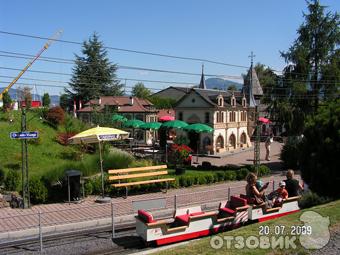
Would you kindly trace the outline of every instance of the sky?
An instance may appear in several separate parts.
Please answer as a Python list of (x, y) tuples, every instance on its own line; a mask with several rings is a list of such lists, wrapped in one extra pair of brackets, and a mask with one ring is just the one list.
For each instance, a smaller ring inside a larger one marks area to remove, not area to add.
[[(296, 31), (303, 22), (303, 12), (307, 12), (306, 0), (287, 0), (283, 1), (265, 0), (228, 0), (172, 0), (164, 1), (150, 0), (138, 1), (126, 0), (68, 1), (64, 0), (52, 1), (31, 0), (31, 1), (8, 0), (1, 2), (0, 13), (0, 31), (46, 37), (50, 37), (61, 28), (63, 32), (59, 39), (80, 42), (88, 39), (96, 31), (105, 46), (216, 61), (244, 67), (236, 67), (214, 64), (202, 61), (192, 61), (160, 57), (113, 50), (108, 50), (108, 56), (111, 62), (120, 65), (200, 74), (203, 63), (205, 75), (222, 75), (227, 79), (242, 83), (241, 75), (246, 72), (250, 64), (249, 54), (253, 51), (255, 55), (254, 62), (259, 62), (281, 72), (285, 65), (284, 59), (280, 57), (280, 51), (286, 51), (297, 37)], [(18, 70), (9, 70), (4, 68), (23, 69), (29, 60), (7, 57), (4, 51), (34, 55), (42, 48), (46, 40), (21, 37), (0, 33), (0, 87), (6, 87), (19, 72)], [(34, 72), (26, 72), (17, 83), (22, 86), (36, 83), (35, 93), (42, 94), (46, 92), (58, 95), (63, 93), (63, 88), (50, 86), (66, 86), (72, 72), (72, 64), (36, 61), (29, 70), (55, 72), (60, 74), (50, 74)], [(127, 93), (138, 80), (168, 81), (172, 83), (144, 82), (145, 86), (157, 91), (171, 85), (178, 86), (189, 86), (185, 83), (199, 83), (200, 75), (187, 75), (135, 70), (118, 69), (117, 75), (126, 86)], [(81, 46), (55, 42), (41, 56), (48, 57), (74, 59), (74, 54), (81, 54)], [(328, 6), (327, 10), (333, 12), (340, 10), (340, 0), (320, 0), (321, 4)], [(28, 79), (50, 80), (48, 81), (37, 81)]]

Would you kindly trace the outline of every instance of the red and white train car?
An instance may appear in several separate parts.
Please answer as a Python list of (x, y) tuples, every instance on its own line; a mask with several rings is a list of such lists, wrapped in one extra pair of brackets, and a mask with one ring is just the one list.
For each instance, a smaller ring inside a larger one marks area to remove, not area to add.
[(249, 221), (263, 221), (278, 217), (299, 211), (298, 202), (299, 197), (292, 197), (284, 200), (282, 206), (267, 209), (263, 206), (259, 206), (247, 203), (247, 199), (241, 195), (241, 197), (231, 196), (230, 201), (225, 201), (221, 202), (217, 211), (202, 211), (201, 206), (198, 206), (176, 209), (173, 217), (167, 219), (155, 220), (151, 214), (143, 210), (139, 210), (136, 219), (136, 233), (147, 243), (156, 243), (156, 245), (162, 245), (186, 240), (209, 235), (235, 228), (240, 226)]

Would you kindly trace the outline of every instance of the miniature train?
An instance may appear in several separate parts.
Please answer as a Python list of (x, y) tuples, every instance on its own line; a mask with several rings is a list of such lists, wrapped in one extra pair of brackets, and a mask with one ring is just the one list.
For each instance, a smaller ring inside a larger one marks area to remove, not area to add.
[(136, 219), (136, 231), (146, 244), (154, 243), (157, 245), (162, 245), (191, 239), (201, 237), (239, 227), (248, 222), (260, 222), (279, 217), (299, 211), (298, 202), (299, 197), (292, 197), (285, 199), (280, 207), (277, 207), (265, 209), (263, 206), (259, 206), (249, 203), (245, 196), (241, 195), (240, 197), (232, 196), (229, 201), (222, 201), (219, 206), (218, 211), (202, 211), (200, 206), (189, 207), (176, 209), (173, 217), (168, 219), (155, 220), (151, 214), (143, 210), (139, 210)]

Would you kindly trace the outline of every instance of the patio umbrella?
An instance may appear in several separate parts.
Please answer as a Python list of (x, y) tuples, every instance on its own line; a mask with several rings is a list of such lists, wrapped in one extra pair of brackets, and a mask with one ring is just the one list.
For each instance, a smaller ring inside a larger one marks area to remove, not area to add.
[(101, 146), (101, 142), (107, 141), (111, 141), (119, 139), (123, 136), (129, 135), (128, 134), (128, 132), (121, 130), (113, 128), (101, 127), (97, 126), (97, 127), (84, 131), (70, 138), (69, 139), (69, 143), (72, 144), (85, 144), (98, 143), (99, 147), (100, 161), (101, 172), (102, 184), (102, 198), (104, 198), (104, 181), (103, 166), (102, 153)]
[(133, 137), (134, 139), (134, 129), (142, 127), (140, 126), (146, 123), (140, 120), (134, 119), (131, 120), (127, 120), (127, 121), (123, 123), (123, 127), (128, 128), (132, 128), (133, 134), (132, 138)]
[(261, 117), (260, 116), (258, 120), (263, 123), (268, 124), (272, 122), (267, 118)]
[(174, 121), (169, 121), (162, 124), (163, 127), (170, 128), (177, 128), (179, 129), (184, 128), (189, 125), (185, 122), (180, 120), (172, 120)]
[(159, 118), (159, 121), (166, 122), (167, 121), (171, 121), (175, 120), (175, 117), (168, 115), (164, 116), (163, 116)]
[[(197, 124), (191, 124), (184, 128), (184, 130), (189, 131), (195, 132), (198, 133), (209, 133), (213, 132), (214, 129), (207, 125), (199, 123), (195, 123)], [(198, 154), (199, 142), (199, 138), (197, 141), (197, 153), (196, 162), (198, 162)]]
[(123, 116), (118, 114), (114, 114), (112, 117), (112, 121), (115, 122), (113, 121), (122, 122), (128, 121), (126, 120), (128, 119)]
[(146, 129), (157, 130), (161, 127), (162, 123), (156, 122), (147, 122), (140, 126), (141, 129)]

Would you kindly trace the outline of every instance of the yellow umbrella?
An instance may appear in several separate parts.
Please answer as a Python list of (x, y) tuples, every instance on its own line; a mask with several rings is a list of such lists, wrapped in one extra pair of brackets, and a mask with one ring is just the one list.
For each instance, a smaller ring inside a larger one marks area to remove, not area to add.
[(97, 127), (84, 131), (70, 138), (69, 139), (69, 143), (72, 144), (84, 144), (97, 143), (99, 144), (100, 162), (101, 171), (102, 183), (102, 196), (104, 199), (104, 181), (103, 166), (102, 153), (101, 146), (101, 142), (117, 140), (121, 138), (129, 135), (129, 133), (125, 131), (113, 128), (101, 127), (97, 126)]

